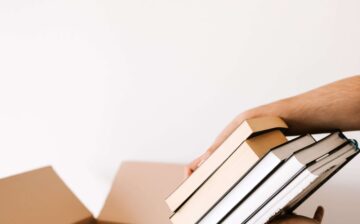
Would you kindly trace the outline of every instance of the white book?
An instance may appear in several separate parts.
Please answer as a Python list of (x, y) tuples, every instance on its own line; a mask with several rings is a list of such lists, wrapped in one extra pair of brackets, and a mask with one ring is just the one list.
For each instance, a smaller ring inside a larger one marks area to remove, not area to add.
[(258, 134), (268, 132), (274, 130), (287, 128), (287, 126), (283, 120), (278, 117), (267, 116), (263, 117), (258, 117), (245, 120), (211, 155), (208, 159), (207, 159), (197, 168), (195, 172), (180, 184), (165, 200), (171, 211), (178, 211), (192, 196), (217, 170), (246, 140)]
[(270, 151), (255, 165), (249, 171), (231, 190), (231, 191), (224, 196), (200, 221), (199, 223), (204, 224), (215, 224), (217, 223), (248, 194), (264, 179), (275, 169), (283, 162), (291, 156), (295, 152), (298, 150), (316, 142), (314, 138), (310, 135), (305, 135), (292, 140), (277, 147), (276, 147)]
[(288, 184), (277, 194), (268, 201), (265, 206), (261, 209), (245, 223), (250, 224), (263, 224), (267, 222), (272, 217), (278, 213), (283, 208), (294, 199), (309, 188), (315, 187), (318, 182), (317, 180), (330, 175), (333, 172), (340, 166), (345, 163), (348, 158), (352, 156), (356, 153), (356, 149), (353, 144), (348, 144), (329, 156), (303, 170), (301, 173)]
[(347, 143), (349, 141), (339, 132), (335, 132), (322, 139), (318, 142), (298, 151), (292, 156), (273, 174), (256, 189), (246, 200), (241, 203), (227, 216), (221, 221), (224, 223), (242, 223), (259, 208), (259, 206), (265, 203), (267, 199), (271, 197), (274, 193), (284, 185), (293, 177), (306, 167), (307, 164), (326, 155), (331, 151), (340, 146)]

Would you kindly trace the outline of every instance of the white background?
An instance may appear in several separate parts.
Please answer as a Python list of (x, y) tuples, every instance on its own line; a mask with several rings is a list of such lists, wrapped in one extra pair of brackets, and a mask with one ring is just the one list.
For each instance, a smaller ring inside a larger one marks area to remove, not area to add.
[[(136, 160), (178, 162), (188, 162), (205, 150), (226, 124), (240, 112), (251, 107), (296, 94), (347, 76), (360, 73), (360, 1), (237, 1), (163, 1), (159, 0), (103, 1), (10, 1), (0, 1), (0, 176), (2, 177), (49, 164), (53, 165), (64, 180), (94, 214), (98, 214), (108, 192), (114, 175), (122, 160)], [(357, 211), (360, 206), (360, 157), (342, 171), (303, 206), (300, 213), (311, 214), (317, 204), (327, 207), (325, 223), (358, 223)], [(360, 139), (359, 131), (349, 135)]]

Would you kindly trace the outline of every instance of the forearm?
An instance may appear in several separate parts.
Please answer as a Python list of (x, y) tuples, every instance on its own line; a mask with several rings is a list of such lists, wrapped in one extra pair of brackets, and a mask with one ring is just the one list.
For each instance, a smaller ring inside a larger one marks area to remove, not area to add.
[(317, 133), (328, 132), (338, 128), (343, 131), (360, 130), (360, 75), (352, 77), (335, 82), (318, 88), (299, 95), (281, 100), (251, 109), (240, 114), (225, 128), (215, 140), (213, 144), (208, 148), (207, 152), (192, 162), (187, 168), (187, 172), (189, 175), (213, 152), (219, 147), (222, 143), (244, 120), (255, 117), (264, 116), (278, 116), (284, 119), (289, 128), (286, 134), (295, 135), (309, 133)]
[(358, 75), (329, 84), (299, 95), (278, 101), (249, 110), (240, 115), (239, 116), (239, 121), (248, 118), (269, 115), (274, 115), (282, 117), (286, 121), (289, 126), (288, 134), (322, 133), (336, 129), (340, 129), (344, 131), (356, 130), (360, 130), (360, 75)]

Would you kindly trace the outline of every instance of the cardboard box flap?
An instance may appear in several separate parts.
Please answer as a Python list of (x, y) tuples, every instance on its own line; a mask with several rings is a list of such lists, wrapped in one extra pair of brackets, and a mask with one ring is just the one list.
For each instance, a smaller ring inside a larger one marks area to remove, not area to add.
[(169, 218), (171, 212), (165, 202), (165, 199), (174, 188), (184, 180), (184, 166), (180, 165), (159, 163), (137, 162), (123, 162), (114, 181), (112, 188), (98, 219), (100, 223), (124, 223), (147, 224), (166, 224), (170, 223)]
[(87, 209), (68, 188), (51, 167), (47, 167), (9, 177), (0, 179), (0, 223), (22, 224), (26, 223), (47, 224), (69, 224), (71, 223), (86, 224), (93, 222), (92, 214)]

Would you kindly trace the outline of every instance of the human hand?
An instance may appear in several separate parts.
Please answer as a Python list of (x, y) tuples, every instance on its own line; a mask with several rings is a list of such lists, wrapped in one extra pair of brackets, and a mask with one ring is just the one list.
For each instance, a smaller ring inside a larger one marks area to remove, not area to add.
[(316, 210), (313, 218), (312, 219), (307, 217), (296, 215), (294, 214), (286, 215), (276, 218), (268, 223), (269, 224), (320, 224), (324, 215), (324, 211), (323, 207), (319, 206)]
[(189, 176), (210, 156), (226, 139), (228, 137), (234, 132), (236, 128), (240, 126), (240, 125), (243, 121), (252, 117), (254, 115), (249, 111), (240, 114), (228, 124), (228, 125), (218, 136), (215, 140), (213, 144), (201, 155), (190, 163), (185, 169), (186, 175)]
[(284, 134), (293, 135), (298, 135), (310, 133), (322, 133), (331, 131), (337, 129), (344, 131), (360, 130), (360, 116), (356, 116), (360, 111), (360, 75), (352, 77), (335, 82), (307, 92), (296, 96), (277, 101), (251, 109), (238, 115), (221, 133), (210, 147), (206, 151), (206, 152), (190, 163), (186, 168), (186, 174), (190, 175), (209, 157), (244, 120), (260, 116), (278, 116), (285, 120), (289, 127)]

